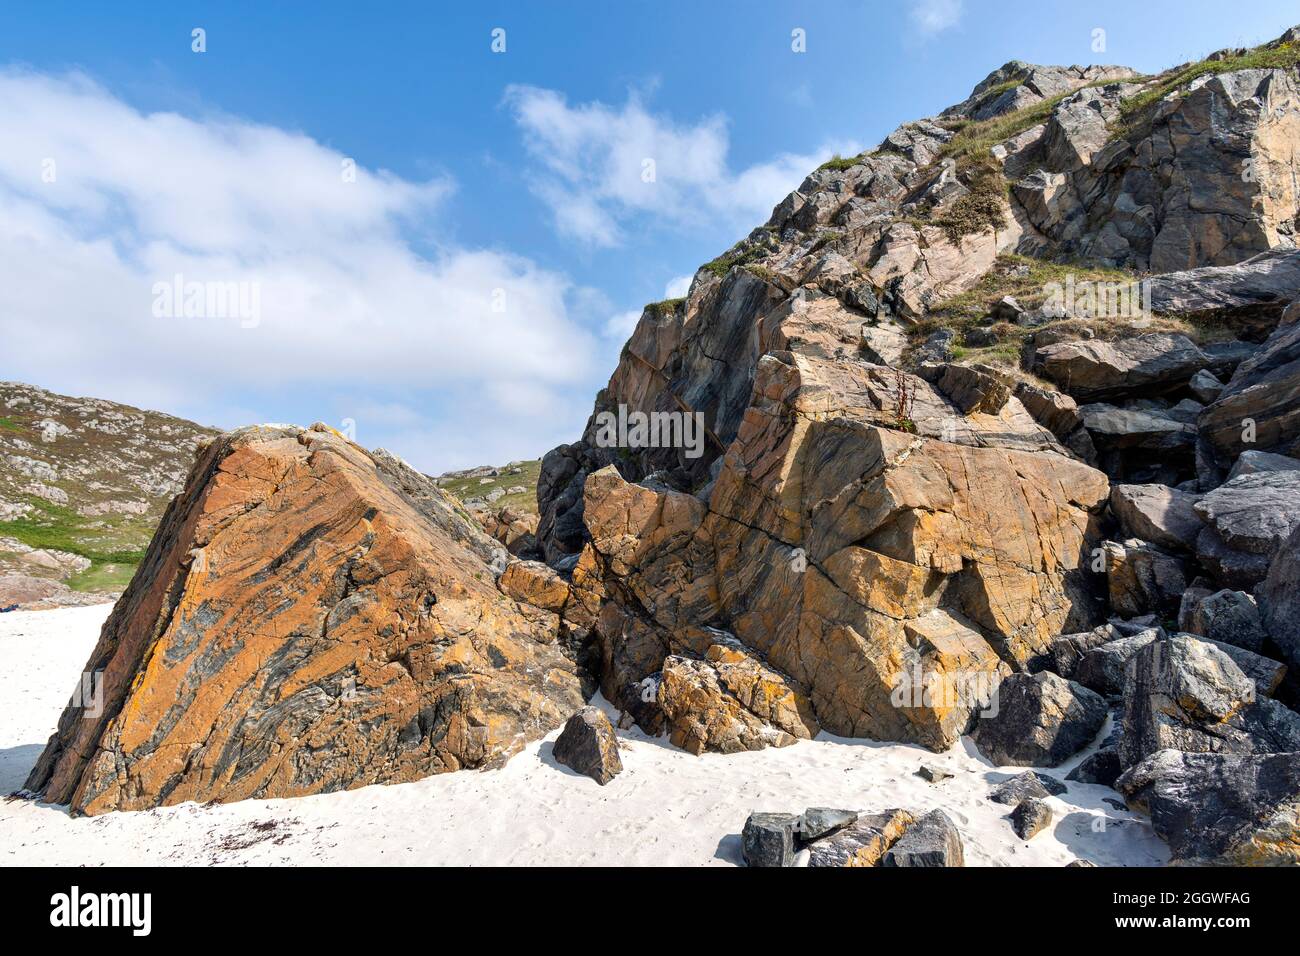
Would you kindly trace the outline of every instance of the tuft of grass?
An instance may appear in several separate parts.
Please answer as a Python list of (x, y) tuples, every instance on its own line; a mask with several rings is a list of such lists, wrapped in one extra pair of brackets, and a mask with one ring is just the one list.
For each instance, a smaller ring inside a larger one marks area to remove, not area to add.
[(648, 304), (645, 308), (650, 311), (657, 317), (661, 318), (673, 314), (681, 304), (685, 302), (685, 297), (677, 297), (663, 300)]
[(1004, 208), (1009, 186), (997, 163), (987, 157), (958, 163), (958, 176), (970, 191), (955, 201), (934, 220), (934, 224), (943, 230), (951, 243), (956, 244), (964, 236), (1002, 228), (1006, 225)]
[(1202, 76), (1251, 69), (1292, 69), (1300, 67), (1300, 45), (1289, 42), (1271, 46), (1266, 45), (1250, 49), (1241, 54), (1218, 60), (1205, 59), (1174, 68), (1156, 77), (1154, 84), (1124, 101), (1120, 107), (1121, 116), (1115, 131), (1119, 136), (1130, 138), (1141, 133), (1142, 128), (1149, 119), (1149, 109), (1170, 94)]
[(7, 417), (0, 417), (0, 430), (17, 433), (21, 433), (25, 431), (26, 427), (19, 423)]
[(754, 248), (738, 250), (731, 250), (701, 267), (717, 278), (724, 278), (734, 266), (746, 266), (762, 257), (762, 250)]
[(818, 171), (825, 170), (834, 170), (841, 171), (846, 170), (860, 163), (868, 154), (863, 153), (850, 157), (842, 157), (836, 152), (831, 158), (818, 167)]

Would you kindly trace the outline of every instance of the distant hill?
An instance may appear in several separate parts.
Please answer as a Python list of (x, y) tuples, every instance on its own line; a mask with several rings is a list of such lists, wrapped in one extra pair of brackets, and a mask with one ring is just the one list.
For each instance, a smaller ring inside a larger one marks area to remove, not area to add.
[(0, 606), (16, 603), (80, 603), (122, 590), (136, 569), (169, 501), (181, 488), (201, 443), (220, 433), (180, 418), (99, 399), (67, 397), (21, 383), (0, 382)]

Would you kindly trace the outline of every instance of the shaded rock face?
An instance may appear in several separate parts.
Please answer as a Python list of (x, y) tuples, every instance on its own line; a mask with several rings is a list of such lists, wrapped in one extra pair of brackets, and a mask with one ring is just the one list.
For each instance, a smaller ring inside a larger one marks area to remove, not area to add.
[(1300, 668), (1300, 529), (1296, 529), (1272, 561), (1267, 575), (1258, 592), (1260, 610), (1267, 630), (1273, 642), (1281, 651), (1293, 672)]
[(1300, 459), (1300, 302), (1287, 308), (1280, 323), (1259, 352), (1239, 366), (1218, 398), (1201, 413), (1198, 424), (1203, 459), (1220, 473), (1229, 469), (1240, 454), (1247, 451), (1268, 452)]
[(1170, 844), (1175, 863), (1195, 865), (1263, 866), (1300, 866), (1300, 752), (1263, 755), (1187, 753), (1167, 748), (1151, 755), (1122, 775), (1115, 784), (1131, 807), (1149, 812), (1154, 831)]
[(1047, 672), (1034, 675), (1016, 674), (1004, 681), (999, 691), (997, 715), (980, 717), (972, 732), (972, 739), (983, 754), (998, 765), (1035, 766), (1056, 766), (1091, 742), (1100, 730), (1108, 711), (1103, 698), (1082, 686)]
[(214, 441), (199, 457), (182, 493), (173, 501), (137, 575), (111, 615), (85, 669), (102, 680), (103, 708), (98, 716), (71, 704), (28, 780), (28, 788), (85, 814), (198, 801), (285, 797), (401, 781), (505, 759), (529, 739), (543, 735), (583, 705), (573, 662), (559, 649), (557, 615), (508, 600), (496, 588), (492, 565), (504, 565), (504, 548), (485, 536), (431, 481), (385, 453), (370, 454), (323, 426), (308, 430), (273, 427), (245, 428)]
[(1179, 636), (1149, 643), (1134, 654), (1128, 670), (1122, 733), (1118, 747), (1122, 766), (1130, 767), (1159, 750), (1170, 749), (1201, 753), (1273, 753), (1300, 750), (1300, 716), (1276, 701), (1260, 696), (1255, 683), (1222, 648), (1187, 636)]

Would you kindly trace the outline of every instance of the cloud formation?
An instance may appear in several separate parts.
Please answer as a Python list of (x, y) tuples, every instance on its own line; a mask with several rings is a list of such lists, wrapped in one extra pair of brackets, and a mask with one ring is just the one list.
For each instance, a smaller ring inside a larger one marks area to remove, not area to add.
[[(0, 313), (4, 375), (47, 387), (194, 414), (221, 425), (237, 424), (224, 418), (277, 404), (264, 398), (270, 393), (365, 395), (379, 413), (371, 424), (357, 412), (359, 440), (372, 445), (400, 432), (413, 463), (453, 464), (420, 443), (447, 439), (436, 406), (479, 442), (474, 461), (510, 447), (517, 454), (551, 437), (537, 433), (539, 418), (565, 403), (564, 389), (588, 381), (596, 347), (573, 305), (584, 297), (564, 276), (504, 250), (456, 248), (438, 243), (440, 203), (454, 187), (446, 177), (417, 183), (360, 164), (302, 134), (225, 117), (196, 119), (172, 113), (141, 113), (84, 76), (0, 70), (0, 272), (7, 302)], [(188, 283), (248, 283), (259, 291), (260, 316), (254, 324), (233, 316), (181, 317), (155, 315), (154, 287), (178, 276)]]
[(800, 183), (810, 171), (835, 152), (849, 155), (861, 149), (856, 143), (829, 143), (811, 154), (786, 153), (735, 171), (728, 163), (729, 139), (725, 118), (715, 115), (691, 124), (650, 112), (635, 92), (618, 108), (599, 102), (570, 104), (559, 91), (515, 84), (507, 89), (504, 99), (523, 135), (525, 146), (536, 167), (529, 180), (533, 191), (550, 209), (558, 231), (594, 247), (613, 247), (623, 244), (629, 222), (645, 220), (680, 230), (721, 220), (743, 230), (766, 218), (775, 204)]

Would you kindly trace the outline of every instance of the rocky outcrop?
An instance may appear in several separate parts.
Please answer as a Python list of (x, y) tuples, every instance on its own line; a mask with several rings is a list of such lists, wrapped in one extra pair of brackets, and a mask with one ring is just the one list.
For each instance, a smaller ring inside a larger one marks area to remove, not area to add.
[(1101, 340), (1083, 340), (1057, 343), (1040, 347), (1034, 355), (1034, 366), (1077, 400), (1097, 400), (1117, 396), (1140, 397), (1170, 392), (1186, 384), (1195, 373), (1212, 365), (1215, 361), (1184, 335), (1155, 333), (1113, 342)]
[(1111, 487), (1110, 506), (1127, 536), (1147, 541), (1171, 551), (1193, 551), (1203, 525), (1194, 508), (1198, 497), (1165, 485), (1146, 485), (1116, 484)]
[(1192, 865), (1265, 866), (1300, 866), (1300, 753), (1263, 754), (1187, 753), (1168, 748), (1152, 754), (1121, 776), (1115, 785), (1133, 808), (1149, 812), (1154, 831), (1169, 843), (1176, 863)]
[(493, 565), (504, 565), (504, 548), (481, 533), (433, 483), (390, 455), (365, 451), (322, 425), (311, 429), (256, 427), (233, 432), (209, 444), (169, 509), (139, 571), (108, 620), (86, 667), (103, 684), (100, 714), (70, 704), (28, 781), (27, 788), (84, 814), (201, 801), (295, 796), (419, 778), (428, 774), (492, 764), (561, 723), (583, 704), (574, 664), (557, 642), (560, 621), (555, 613), (516, 603), (497, 590)]

